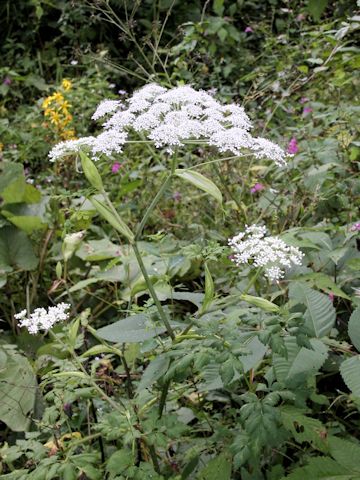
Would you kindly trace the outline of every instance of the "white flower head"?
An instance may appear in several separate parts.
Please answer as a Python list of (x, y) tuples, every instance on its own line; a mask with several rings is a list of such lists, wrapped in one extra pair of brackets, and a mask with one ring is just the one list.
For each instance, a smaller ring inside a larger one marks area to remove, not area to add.
[(21, 327), (26, 327), (30, 334), (37, 334), (40, 330), (48, 331), (55, 323), (67, 320), (69, 317), (69, 313), (67, 313), (71, 306), (65, 303), (60, 303), (55, 306), (49, 307), (47, 311), (45, 308), (38, 308), (34, 310), (34, 312), (28, 315), (26, 310), (22, 310), (19, 314), (14, 315), (15, 319), (19, 320), (18, 325)]
[(236, 156), (241, 156), (248, 152), (254, 154), (256, 158), (268, 158), (274, 161), (277, 165), (282, 166), (286, 164), (287, 153), (276, 144), (266, 139), (253, 137), (250, 133), (252, 127), (249, 117), (241, 106), (234, 104), (221, 104), (212, 96), (212, 92), (198, 91), (188, 85), (168, 89), (156, 84), (148, 84), (123, 101), (117, 100), (103, 100), (92, 117), (95, 120), (106, 117), (103, 123), (103, 131), (97, 136), (67, 141), (55, 146), (49, 155), (53, 161), (71, 152), (77, 152), (85, 146), (96, 160), (102, 154), (107, 156), (121, 152), (130, 134), (136, 138), (151, 140), (157, 148), (163, 148), (171, 154), (175, 147), (182, 147), (188, 143), (216, 147), (221, 153), (229, 152)]
[(301, 265), (304, 254), (297, 248), (288, 245), (278, 237), (270, 236), (266, 237), (266, 227), (255, 225), (246, 226), (245, 231), (235, 236), (229, 240), (229, 244), (232, 248), (234, 252), (232, 259), (238, 266), (245, 264), (249, 264), (255, 267), (260, 267), (264, 268), (265, 274), (271, 281), (276, 281), (283, 278), (286, 269), (290, 268), (294, 265)]

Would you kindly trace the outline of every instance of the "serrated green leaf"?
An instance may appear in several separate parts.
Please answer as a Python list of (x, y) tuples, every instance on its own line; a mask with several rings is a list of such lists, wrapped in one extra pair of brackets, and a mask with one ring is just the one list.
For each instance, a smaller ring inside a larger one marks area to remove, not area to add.
[(286, 480), (302, 480), (306, 479), (317, 480), (355, 480), (351, 472), (347, 473), (344, 469), (344, 467), (339, 465), (338, 463), (329, 457), (316, 457), (310, 459), (308, 463), (305, 467), (297, 468), (296, 470), (286, 477)]
[(351, 340), (351, 341), (358, 351), (360, 351), (360, 307), (357, 307), (352, 313), (349, 320), (348, 325), (348, 333)]
[(175, 169), (175, 175), (192, 184), (214, 197), (222, 205), (222, 196), (221, 192), (215, 184), (210, 180), (201, 174), (197, 172), (191, 170), (181, 169)]
[(342, 362), (340, 368), (340, 372), (344, 381), (347, 386), (355, 396), (360, 397), (360, 354), (351, 358), (349, 358)]
[(308, 0), (308, 3), (307, 8), (310, 14), (313, 18), (315, 21), (319, 21), (321, 16), (325, 10), (328, 4), (328, 0)]
[(356, 472), (360, 473), (360, 465), (359, 461), (360, 457), (360, 444), (333, 436), (330, 436), (328, 440), (330, 451), (331, 456), (341, 465), (345, 468), (348, 468)]
[(327, 447), (326, 440), (326, 427), (318, 420), (305, 415), (303, 411), (295, 407), (286, 405), (279, 408), (280, 410), (282, 422), (284, 426), (292, 435), (295, 440), (300, 444), (304, 442), (308, 442), (314, 447), (319, 449), (322, 451), (326, 451)]
[(231, 480), (231, 471), (232, 469), (230, 460), (223, 454), (222, 454), (217, 457), (211, 460), (206, 466), (206, 467), (201, 470), (198, 475), (198, 480)]
[(6, 366), (0, 372), (0, 420), (6, 424), (10, 428), (15, 431), (25, 431), (31, 423), (27, 416), (34, 407), (35, 403), (37, 388), (36, 378), (32, 368), (26, 357), (17, 352), (14, 348), (10, 349), (3, 345), (0, 351), (7, 356)]
[(167, 372), (170, 364), (170, 358), (163, 356), (159, 356), (152, 360), (147, 367), (138, 385), (137, 390), (139, 392), (149, 387), (162, 376)]
[(331, 301), (328, 296), (310, 288), (305, 284), (298, 282), (296, 282), (290, 286), (289, 294), (290, 300), (304, 304), (307, 308), (305, 315), (305, 323), (310, 335), (320, 338), (329, 334), (334, 325), (336, 318), (336, 312)]

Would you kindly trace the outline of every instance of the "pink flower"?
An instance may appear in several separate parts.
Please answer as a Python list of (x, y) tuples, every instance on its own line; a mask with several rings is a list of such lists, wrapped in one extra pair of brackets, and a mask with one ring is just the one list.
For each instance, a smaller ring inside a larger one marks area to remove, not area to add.
[(177, 191), (175, 191), (172, 196), (173, 200), (178, 201), (180, 201), (182, 197), (181, 193)]
[(328, 296), (328, 298), (329, 298), (331, 302), (335, 302), (334, 301), (335, 296), (331, 291)]
[(118, 172), (122, 166), (123, 165), (118, 162), (116, 162), (112, 165), (111, 172), (115, 174), (118, 173)]
[(250, 190), (251, 193), (253, 194), (262, 190), (266, 188), (265, 187), (264, 185), (260, 183), (256, 183)]
[(299, 101), (300, 104), (303, 104), (308, 102), (310, 100), (306, 97), (301, 97)]
[(352, 226), (350, 229), (350, 231), (360, 231), (360, 222), (358, 222), (353, 225)]
[(249, 26), (247, 26), (244, 31), (246, 33), (253, 33), (254, 30)]
[(304, 117), (306, 116), (314, 110), (310, 107), (304, 107), (303, 111), (303, 115)]
[(3, 84), (9, 86), (12, 82), (12, 81), (9, 77), (5, 77), (4, 81), (3, 79)]
[(287, 152), (291, 154), (295, 154), (298, 153), (299, 149), (297, 142), (297, 140), (294, 136), (290, 141), (288, 145)]
[(301, 13), (297, 15), (296, 20), (300, 22), (304, 20), (305, 20), (306, 16), (302, 13)]

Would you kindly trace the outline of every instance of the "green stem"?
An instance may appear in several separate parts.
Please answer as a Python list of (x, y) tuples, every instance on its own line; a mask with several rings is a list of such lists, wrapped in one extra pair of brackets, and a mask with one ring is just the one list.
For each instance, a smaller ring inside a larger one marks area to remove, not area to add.
[(148, 289), (153, 300), (157, 308), (160, 317), (164, 324), (171, 339), (174, 340), (175, 336), (174, 332), (170, 324), (167, 316), (158, 298), (149, 276), (148, 275), (147, 271), (142, 259), (141, 254), (138, 248), (137, 243), (134, 242), (132, 245), (138, 264), (142, 273)]
[(150, 215), (162, 197), (171, 181), (173, 175), (171, 174), (167, 176), (165, 180), (162, 184), (156, 195), (147, 209), (136, 232), (135, 237), (135, 241), (139, 240), (141, 237), (143, 230)]

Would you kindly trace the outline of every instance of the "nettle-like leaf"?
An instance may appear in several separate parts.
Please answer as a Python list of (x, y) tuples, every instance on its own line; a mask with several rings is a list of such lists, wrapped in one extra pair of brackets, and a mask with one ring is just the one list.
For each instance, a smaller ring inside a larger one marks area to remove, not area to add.
[(292, 435), (296, 442), (300, 443), (307, 442), (316, 448), (322, 451), (327, 451), (326, 437), (327, 435), (326, 427), (318, 420), (304, 415), (304, 411), (292, 406), (287, 405), (280, 407), (281, 418), (284, 426)]
[(358, 351), (360, 352), (360, 307), (357, 307), (353, 312), (350, 317), (348, 324), (348, 333), (351, 340), (351, 341)]
[(298, 387), (302, 384), (306, 383), (307, 379), (312, 377), (317, 373), (324, 363), (328, 355), (327, 347), (320, 340), (314, 339), (309, 340), (313, 350), (298, 345), (295, 337), (286, 337), (285, 342), (287, 356), (283, 356), (276, 354), (273, 355), (273, 364), (275, 373), (277, 380), (288, 387)]
[(329, 334), (335, 323), (336, 317), (336, 311), (331, 301), (328, 296), (310, 288), (305, 284), (298, 282), (291, 284), (289, 291), (289, 297), (291, 302), (296, 304), (299, 303), (305, 305), (306, 309), (305, 314), (305, 325), (308, 331), (309, 335), (319, 338), (326, 336)]
[(355, 480), (353, 474), (335, 461), (328, 457), (316, 457), (311, 459), (305, 467), (299, 468), (285, 478), (288, 480), (305, 480), (303, 479), (320, 480)]
[(0, 350), (1, 355), (0, 358), (1, 363), (0, 374), (0, 420), (8, 425), (8, 427), (15, 431), (26, 431), (30, 423), (28, 415), (33, 409), (35, 405), (37, 386), (36, 377), (31, 366), (26, 357), (22, 355), (11, 345), (1, 345)]
[(213, 459), (201, 470), (197, 476), (198, 480), (219, 480), (220, 478), (223, 480), (231, 480), (231, 469), (232, 471), (231, 462), (223, 453), (217, 457)]
[(355, 396), (360, 397), (360, 355), (358, 355), (347, 359), (343, 361), (340, 367), (340, 372), (342, 377), (344, 381), (347, 386)]

